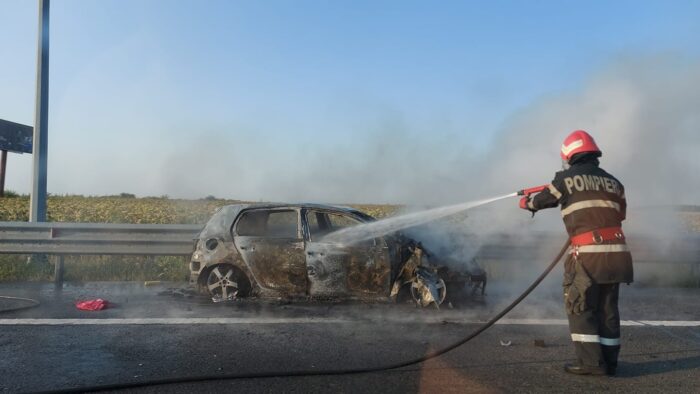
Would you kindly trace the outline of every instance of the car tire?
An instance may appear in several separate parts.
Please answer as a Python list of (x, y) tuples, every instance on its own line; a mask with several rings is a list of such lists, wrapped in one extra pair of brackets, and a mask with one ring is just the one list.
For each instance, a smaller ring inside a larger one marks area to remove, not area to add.
[(230, 264), (217, 264), (202, 273), (203, 284), (202, 289), (204, 293), (211, 297), (215, 301), (222, 301), (231, 300), (237, 298), (247, 297), (250, 293), (251, 287), (250, 282), (246, 275), (238, 268)]

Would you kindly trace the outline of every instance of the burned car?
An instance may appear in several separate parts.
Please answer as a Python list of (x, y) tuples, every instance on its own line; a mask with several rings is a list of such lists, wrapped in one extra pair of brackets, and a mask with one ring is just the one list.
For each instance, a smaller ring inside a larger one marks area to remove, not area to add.
[(483, 273), (454, 272), (429, 261), (429, 255), (419, 243), (398, 233), (351, 244), (344, 244), (325, 241), (323, 236), (347, 227), (375, 221), (372, 217), (352, 208), (315, 204), (237, 204), (221, 207), (211, 218), (195, 240), (195, 247), (190, 264), (190, 283), (212, 298), (215, 302), (250, 296), (296, 299), (313, 299), (334, 298), (396, 300), (400, 293), (409, 293), (418, 305), (425, 306), (432, 304), (438, 306), (446, 299), (448, 288), (468, 286), (483, 291), (486, 279)]

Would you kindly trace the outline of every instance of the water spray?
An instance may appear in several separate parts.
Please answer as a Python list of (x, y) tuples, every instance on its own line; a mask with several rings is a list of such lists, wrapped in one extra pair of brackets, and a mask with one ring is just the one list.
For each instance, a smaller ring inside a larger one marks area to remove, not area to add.
[(350, 244), (376, 238), (387, 234), (407, 228), (412, 227), (446, 217), (474, 208), (508, 198), (517, 196), (518, 192), (505, 195), (441, 207), (405, 214), (390, 218), (346, 228), (336, 231), (325, 236), (322, 240), (326, 242), (346, 244)]
[(500, 196), (430, 209), (363, 224), (339, 230), (325, 236), (322, 240), (325, 242), (345, 244), (351, 244), (379, 237), (393, 232), (423, 224), (481, 206), (512, 197), (521, 196), (529, 196), (533, 194), (538, 193), (546, 189), (550, 185), (542, 185), (534, 187), (520, 190), (516, 192)]

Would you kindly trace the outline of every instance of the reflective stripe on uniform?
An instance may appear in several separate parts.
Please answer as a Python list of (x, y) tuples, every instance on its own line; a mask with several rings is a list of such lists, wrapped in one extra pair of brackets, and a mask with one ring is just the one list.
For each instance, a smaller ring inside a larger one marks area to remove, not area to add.
[(600, 245), (584, 245), (573, 248), (572, 252), (577, 253), (599, 253), (622, 252), (630, 252), (629, 247), (625, 244), (604, 244)]
[(601, 345), (610, 346), (619, 346), (620, 344), (620, 338), (610, 338), (600, 337), (600, 341)]
[(558, 191), (558, 189), (551, 184), (549, 184), (548, 187), (549, 192), (555, 197), (558, 199), (561, 199), (562, 195), (562, 193)]
[(564, 217), (570, 214), (575, 211), (588, 208), (594, 208), (598, 207), (603, 208), (615, 208), (619, 213), (620, 207), (619, 203), (613, 201), (607, 200), (586, 200), (574, 203), (573, 203), (561, 211), (562, 216)]
[(577, 140), (573, 141), (568, 145), (566, 145), (562, 144), (561, 148), (561, 152), (566, 156), (567, 156), (575, 149), (582, 147), (584, 143), (582, 139)]
[(582, 342), (599, 343), (600, 339), (599, 335), (581, 334), (571, 334), (572, 341), (578, 342)]

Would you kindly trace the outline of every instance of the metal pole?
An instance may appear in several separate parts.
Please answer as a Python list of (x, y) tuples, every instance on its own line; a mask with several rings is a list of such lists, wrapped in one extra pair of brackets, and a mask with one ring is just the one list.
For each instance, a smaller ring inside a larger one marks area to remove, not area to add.
[(49, 72), (49, 0), (39, 0), (39, 17), (36, 96), (35, 119), (33, 141), (33, 183), (30, 201), (30, 222), (46, 222), (47, 171), (48, 127)]
[(6, 170), (7, 156), (7, 150), (2, 150), (0, 160), (0, 197), (4, 197), (5, 179)]

